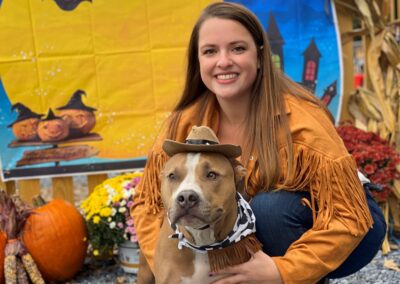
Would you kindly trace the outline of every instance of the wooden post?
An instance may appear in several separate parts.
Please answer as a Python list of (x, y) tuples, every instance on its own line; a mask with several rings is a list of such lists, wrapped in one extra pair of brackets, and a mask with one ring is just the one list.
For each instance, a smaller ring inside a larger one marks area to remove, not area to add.
[(4, 191), (7, 192), (6, 183), (0, 180), (0, 191)]
[(74, 204), (73, 180), (72, 177), (60, 177), (58, 178), (52, 178), (53, 194), (53, 198), (57, 198), (65, 200)]
[(5, 190), (5, 191), (7, 194), (12, 195), (16, 193), (16, 188), (15, 181), (12, 181), (4, 182), (0, 180), (0, 190)]
[[(340, 121), (352, 119), (347, 107), (350, 95), (350, 94), (354, 89), (354, 72), (353, 55), (353, 41), (349, 41), (346, 43), (342, 44), (342, 54), (343, 76), (343, 88), (342, 107), (341, 112)], [(337, 5), (336, 4), (336, 9), (339, 27), (339, 31), (341, 34), (353, 30), (352, 21), (352, 16), (349, 12)]]
[(96, 175), (89, 175), (88, 178), (88, 194), (89, 194), (93, 191), (96, 186), (100, 184), (109, 177), (108, 176), (107, 174), (98, 174)]
[(19, 195), (23, 201), (29, 204), (32, 204), (32, 198), (37, 195), (40, 194), (40, 180), (38, 179), (32, 179), (30, 180), (21, 180), (17, 181), (17, 186)]

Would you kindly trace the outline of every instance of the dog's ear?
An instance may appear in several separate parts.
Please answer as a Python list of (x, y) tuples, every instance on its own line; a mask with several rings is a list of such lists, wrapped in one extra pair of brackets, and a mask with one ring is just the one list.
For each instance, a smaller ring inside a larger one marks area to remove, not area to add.
[(246, 199), (247, 194), (245, 192), (245, 184), (246, 170), (244, 166), (238, 161), (235, 159), (231, 159), (231, 161), (234, 171), (235, 177), (235, 181), (236, 191), (238, 192)]

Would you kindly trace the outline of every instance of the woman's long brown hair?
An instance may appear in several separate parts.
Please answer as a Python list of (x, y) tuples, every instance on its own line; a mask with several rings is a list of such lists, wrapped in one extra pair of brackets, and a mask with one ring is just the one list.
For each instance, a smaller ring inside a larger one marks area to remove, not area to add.
[[(203, 23), (208, 19), (212, 18), (229, 19), (240, 23), (249, 31), (258, 49), (258, 56), (260, 67), (253, 86), (248, 113), (249, 113), (245, 136), (247, 140), (245, 149), (242, 149), (242, 162), (245, 166), (253, 154), (257, 157), (260, 178), (259, 183), (260, 189), (268, 189), (279, 180), (280, 172), (280, 167), (279, 148), (283, 145), (286, 149), (289, 158), (287, 162), (290, 174), (293, 154), (292, 145), (292, 140), (288, 123), (288, 118), (285, 110), (284, 95), (291, 95), (307, 101), (319, 106), (325, 110), (332, 119), (331, 114), (321, 102), (309, 92), (283, 74), (280, 69), (276, 68), (272, 60), (272, 55), (265, 31), (255, 15), (241, 5), (224, 2), (219, 2), (207, 6), (200, 16), (194, 27), (189, 41), (186, 77), (183, 93), (170, 118), (168, 128), (168, 138), (175, 139), (181, 113), (196, 101), (201, 100), (200, 104), (206, 105), (209, 91), (201, 79), (198, 52), (199, 31)], [(199, 122), (202, 116), (199, 112)]]

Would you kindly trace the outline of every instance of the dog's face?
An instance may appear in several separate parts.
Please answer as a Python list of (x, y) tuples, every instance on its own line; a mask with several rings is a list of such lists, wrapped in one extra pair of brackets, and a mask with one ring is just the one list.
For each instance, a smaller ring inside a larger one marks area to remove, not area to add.
[(167, 162), (161, 175), (161, 192), (162, 200), (172, 225), (180, 225), (197, 229), (214, 224), (223, 218), (223, 216), (235, 208), (236, 183), (244, 177), (245, 171), (243, 167), (238, 165), (233, 166), (230, 160), (223, 155), (216, 153), (180, 153), (171, 157)]

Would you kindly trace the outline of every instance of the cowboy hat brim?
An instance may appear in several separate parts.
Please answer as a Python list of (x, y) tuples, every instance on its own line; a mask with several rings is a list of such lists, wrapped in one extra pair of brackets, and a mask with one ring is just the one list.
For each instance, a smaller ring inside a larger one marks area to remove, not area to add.
[(228, 144), (194, 144), (180, 143), (172, 140), (166, 139), (163, 144), (162, 148), (168, 156), (172, 156), (178, 153), (185, 152), (206, 152), (219, 153), (229, 158), (235, 158), (241, 155), (241, 150), (240, 146)]

